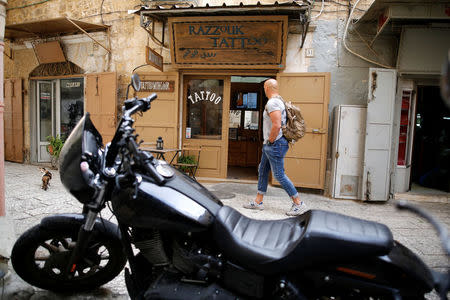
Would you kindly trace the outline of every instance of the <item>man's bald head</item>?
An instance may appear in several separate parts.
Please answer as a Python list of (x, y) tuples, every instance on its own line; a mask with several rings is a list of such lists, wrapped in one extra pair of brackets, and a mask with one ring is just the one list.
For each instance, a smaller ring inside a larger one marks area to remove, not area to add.
[(269, 79), (265, 81), (264, 86), (264, 90), (266, 94), (267, 97), (270, 98), (273, 96), (278, 95), (278, 93), (279, 89), (277, 80), (273, 79)]

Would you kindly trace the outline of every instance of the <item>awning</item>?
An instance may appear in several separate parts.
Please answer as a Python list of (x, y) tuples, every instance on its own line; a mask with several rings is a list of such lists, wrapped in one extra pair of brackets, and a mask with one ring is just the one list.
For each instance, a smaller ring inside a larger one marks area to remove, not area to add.
[(5, 28), (5, 38), (11, 40), (27, 38), (44, 38), (62, 35), (67, 35), (79, 33), (84, 31), (90, 33), (92, 32), (105, 31), (109, 28), (109, 26), (90, 23), (67, 18), (58, 18), (54, 19), (50, 19), (25, 23), (6, 25)]
[[(287, 15), (290, 20), (297, 20), (302, 26), (302, 36), (300, 49), (304, 43), (309, 24), (309, 12), (311, 5), (308, 0), (298, 1), (292, 1), (282, 2), (275, 1), (273, 4), (261, 4), (259, 1), (255, 4), (248, 5), (241, 2), (239, 5), (228, 5), (224, 2), (222, 5), (214, 6), (207, 4), (204, 6), (184, 5), (158, 5), (154, 7), (143, 6), (139, 9), (129, 11), (130, 14), (136, 14), (140, 15), (141, 21), (141, 27), (145, 29), (150, 35), (153, 40), (159, 44), (165, 46), (164, 41), (164, 35), (167, 19), (171, 17), (185, 17), (208, 16), (250, 16), (273, 15)], [(155, 34), (155, 22), (162, 22), (162, 37), (158, 38)]]
[(419, 26), (439, 26), (446, 23), (446, 27), (450, 22), (450, 1), (445, 0), (375, 0), (366, 12), (352, 28), (362, 33), (372, 35), (372, 39), (370, 42), (371, 45), (380, 34), (399, 36), (403, 27), (408, 25)]
[(310, 3), (307, 1), (289, 1), (280, 3), (277, 1), (273, 4), (262, 4), (259, 2), (256, 4), (248, 5), (241, 3), (238, 5), (227, 5), (226, 3), (216, 6), (211, 6), (207, 4), (204, 6), (196, 6), (192, 5), (188, 6), (179, 5), (163, 6), (158, 6), (151, 8), (144, 6), (137, 10), (133, 11), (133, 13), (144, 15), (157, 18), (164, 19), (171, 17), (205, 16), (248, 15), (286, 15), (299, 18), (299, 13), (304, 13), (310, 7)]

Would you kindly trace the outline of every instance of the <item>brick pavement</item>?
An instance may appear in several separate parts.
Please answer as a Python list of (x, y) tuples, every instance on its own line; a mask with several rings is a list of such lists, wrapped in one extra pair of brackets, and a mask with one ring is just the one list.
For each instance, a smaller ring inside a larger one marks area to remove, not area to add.
[[(407, 212), (400, 212), (396, 210), (392, 202), (380, 203), (366, 203), (358, 201), (340, 200), (332, 199), (316, 194), (299, 193), (310, 209), (321, 209), (341, 213), (352, 216), (383, 223), (389, 226), (393, 233), (394, 238), (405, 245), (417, 254), (433, 269), (442, 271), (449, 265), (449, 261), (440, 247), (438, 239), (430, 225), (420, 218)], [(38, 223), (43, 217), (57, 213), (74, 212), (80, 212), (82, 205), (63, 188), (57, 171), (51, 170), (53, 174), (49, 189), (45, 191), (41, 189), (41, 174), (37, 165), (25, 165), (6, 162), (5, 167), (6, 200), (7, 216), (13, 221), (15, 232), (17, 237), (27, 229)], [(249, 217), (261, 219), (279, 219), (287, 217), (283, 214), (290, 208), (290, 202), (286, 194), (282, 189), (275, 187), (270, 187), (265, 198), (265, 211), (251, 211), (243, 209), (242, 205), (252, 199), (256, 192), (256, 184), (221, 183), (211, 184), (204, 184), (209, 189), (220, 195), (224, 204), (232, 206)], [(68, 296), (60, 295), (34, 288), (25, 283), (12, 272), (6, 286), (6, 292), (15, 293), (16, 299), (72, 299), (128, 299), (122, 274), (101, 288), (93, 292)], [(443, 203), (420, 202), (419, 205), (427, 210), (446, 224), (450, 229), (450, 205)], [(108, 211), (104, 209), (104, 216), (109, 217)], [(435, 296), (431, 295), (427, 297), (434, 300)]]

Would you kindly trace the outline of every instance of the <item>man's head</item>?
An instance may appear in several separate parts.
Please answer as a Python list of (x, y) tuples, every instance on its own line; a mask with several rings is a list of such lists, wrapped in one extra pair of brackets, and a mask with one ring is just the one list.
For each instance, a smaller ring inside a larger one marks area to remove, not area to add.
[(264, 89), (265, 93), (268, 98), (272, 98), (271, 97), (279, 94), (278, 82), (274, 79), (269, 79), (265, 81), (264, 85)]

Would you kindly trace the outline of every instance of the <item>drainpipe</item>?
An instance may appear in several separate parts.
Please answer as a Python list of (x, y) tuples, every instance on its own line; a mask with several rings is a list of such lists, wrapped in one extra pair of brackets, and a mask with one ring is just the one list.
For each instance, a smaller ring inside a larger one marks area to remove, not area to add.
[[(3, 55), (0, 55), (0, 217), (5, 216), (6, 212), (5, 205), (5, 196), (4, 173), (4, 123), (3, 119), (4, 105), (4, 97), (3, 86), (4, 78), (3, 71), (4, 73)], [(7, 0), (0, 0), (0, 53), (4, 53), (4, 38), (5, 26), (6, 10)]]

